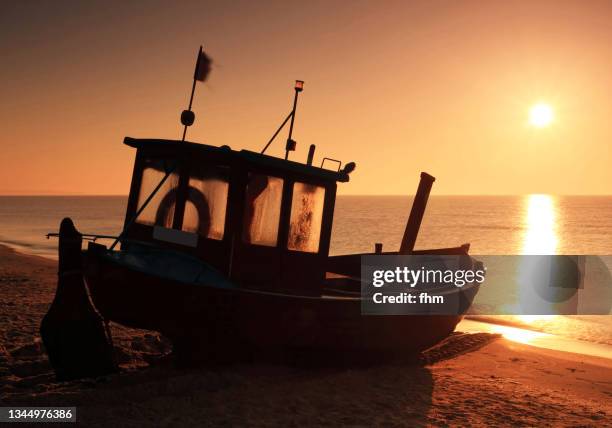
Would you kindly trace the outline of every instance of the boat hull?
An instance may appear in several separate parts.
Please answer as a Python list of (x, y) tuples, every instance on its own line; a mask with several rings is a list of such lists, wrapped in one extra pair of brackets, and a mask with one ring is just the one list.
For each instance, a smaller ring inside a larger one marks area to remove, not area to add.
[(378, 316), (361, 314), (361, 301), (356, 298), (299, 296), (238, 288), (228, 288), (188, 283), (161, 277), (118, 263), (103, 252), (85, 252), (85, 278), (94, 304), (104, 318), (129, 327), (158, 331), (172, 341), (176, 350), (204, 354), (221, 354), (288, 349), (312, 350), (337, 353), (355, 352), (364, 353), (416, 354), (434, 345), (452, 333), (462, 315), (442, 315)]

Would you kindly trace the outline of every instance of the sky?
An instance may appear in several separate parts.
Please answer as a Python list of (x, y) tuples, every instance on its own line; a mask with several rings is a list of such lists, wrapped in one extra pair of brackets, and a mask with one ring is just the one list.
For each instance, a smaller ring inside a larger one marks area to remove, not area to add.
[[(128, 194), (135, 151), (121, 143), (125, 136), (181, 139), (179, 116), (188, 103), (197, 48), (202, 44), (215, 63), (208, 81), (197, 86), (193, 108), (197, 120), (187, 133), (187, 140), (259, 152), (291, 109), (294, 79), (304, 80), (293, 135), (299, 146), (290, 159), (306, 161), (309, 144), (317, 144), (315, 164), (325, 156), (358, 163), (349, 183), (339, 185), (339, 194), (414, 194), (421, 170), (436, 176), (433, 194), (612, 194), (612, 48), (612, 2), (587, 1), (280, 1), (276, 2), (228, 1), (128, 1), (112, 2), (50, 1), (0, 2), (0, 194)], [(528, 124), (529, 109), (538, 102), (548, 103), (555, 117), (548, 127), (538, 128)], [(268, 153), (283, 156), (285, 132), (273, 144)]]

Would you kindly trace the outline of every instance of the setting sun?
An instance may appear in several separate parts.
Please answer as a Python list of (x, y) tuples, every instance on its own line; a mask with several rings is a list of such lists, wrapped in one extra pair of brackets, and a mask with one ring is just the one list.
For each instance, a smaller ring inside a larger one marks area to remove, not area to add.
[(536, 127), (540, 128), (547, 127), (552, 122), (553, 118), (553, 111), (550, 105), (543, 103), (539, 103), (532, 106), (529, 112), (529, 120), (530, 124)]

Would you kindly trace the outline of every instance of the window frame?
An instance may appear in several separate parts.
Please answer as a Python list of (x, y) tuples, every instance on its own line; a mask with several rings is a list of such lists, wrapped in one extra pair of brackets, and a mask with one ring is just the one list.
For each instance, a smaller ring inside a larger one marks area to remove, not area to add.
[[(310, 254), (319, 254), (321, 250), (323, 232), (324, 230), (324, 224), (326, 211), (328, 187), (322, 184), (317, 184), (302, 180), (291, 180), (291, 194), (289, 204), (289, 213), (287, 221), (287, 238), (284, 247), (285, 250), (290, 252)], [(291, 217), (293, 213), (292, 210), (296, 184), (313, 186), (322, 189), (323, 193), (321, 202), (322, 206), (320, 212), (320, 225), (317, 237), (317, 251), (309, 251), (292, 248), (289, 248), (291, 232)]]
[[(264, 248), (281, 248), (281, 230), (283, 222), (283, 210), (286, 187), (288, 182), (287, 178), (283, 178), (280, 174), (266, 172), (259, 169), (248, 169), (245, 175), (245, 183), (243, 187), (243, 195), (242, 199), (239, 235), (238, 239), (242, 245)], [(276, 241), (274, 245), (267, 245), (259, 243), (248, 242), (245, 238), (246, 229), (245, 229), (246, 203), (247, 190), (249, 177), (252, 174), (263, 175), (263, 176), (275, 178), (281, 180), (281, 189), (279, 209), (276, 231)]]
[[(223, 153), (211, 153), (204, 162), (199, 157), (198, 162), (186, 152), (178, 154), (154, 147), (148, 148), (138, 148), (135, 159), (123, 228), (131, 222), (138, 209), (138, 201), (142, 183), (143, 175), (148, 159), (158, 160), (169, 159), (178, 163), (176, 172), (179, 177), (179, 183), (177, 189), (177, 197), (172, 228), (182, 232), (182, 227), (187, 194), (189, 187), (189, 179), (192, 168), (203, 168), (205, 164), (214, 167), (226, 167), (229, 171), (227, 196), (223, 238), (219, 240), (198, 235), (198, 254), (203, 240), (218, 243), (228, 243), (235, 228), (230, 220), (235, 210), (232, 206), (234, 194), (236, 190), (235, 180), (236, 182), (235, 166), (229, 157)], [(134, 221), (126, 236), (134, 239), (146, 241), (150, 240), (151, 231), (155, 225), (150, 225)]]
[[(183, 229), (185, 221), (185, 213), (191, 179), (195, 177), (191, 173), (195, 168), (227, 169), (227, 188), (225, 200), (225, 213), (223, 219), (223, 232), (221, 238), (219, 239), (213, 237), (201, 235), (198, 230), (192, 232), (190, 231), (185, 231), (189, 233), (196, 233), (199, 239), (221, 242), (226, 240), (227, 233), (229, 225), (228, 218), (228, 212), (230, 209), (230, 202), (232, 191), (232, 170), (231, 165), (218, 162), (213, 162), (193, 163), (194, 162), (188, 164), (185, 172), (185, 183), (183, 184), (181, 210), (180, 214), (181, 218), (180, 224), (178, 225), (178, 230), (184, 231)], [(180, 181), (178, 185), (182, 184)]]
[[(148, 161), (163, 161), (169, 158), (166, 157), (159, 156), (142, 156), (139, 163), (137, 182), (137, 185), (134, 192), (133, 211), (126, 220), (126, 222), (131, 220), (136, 214), (141, 207), (140, 203), (144, 174), (148, 167)], [(178, 182), (175, 188), (177, 193), (173, 215), (172, 224), (169, 228), (174, 228), (174, 224), (176, 220), (177, 213), (179, 206), (179, 201), (181, 193), (180, 189), (181, 179), (181, 172), (180, 165), (177, 164), (176, 169), (170, 174), (177, 174)], [(167, 228), (165, 225), (159, 225), (154, 221), (151, 223), (138, 221), (138, 218), (134, 218), (134, 223), (142, 226), (151, 227), (157, 226)], [(160, 171), (161, 175), (160, 176), (159, 181), (155, 182), (149, 192), (144, 198), (143, 202), (150, 196), (150, 192), (152, 192), (164, 176), (165, 172)], [(158, 191), (161, 191), (171, 177), (167, 177), (166, 181)], [(148, 202), (150, 203), (161, 193), (155, 193), (157, 194)], [(175, 158), (174, 162), (179, 162)], [(149, 209), (150, 205), (147, 206)]]

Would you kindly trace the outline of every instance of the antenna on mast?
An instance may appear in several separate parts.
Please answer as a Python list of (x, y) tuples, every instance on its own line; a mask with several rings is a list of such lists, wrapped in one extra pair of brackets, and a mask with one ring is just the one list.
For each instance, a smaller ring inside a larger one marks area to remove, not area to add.
[(297, 106), (298, 94), (303, 91), (304, 81), (296, 80), (294, 88), (295, 92), (293, 106), (292, 110), (279, 127), (270, 139), (261, 152), (263, 155), (273, 141), (283, 128), (291, 118), (290, 128), (288, 138), (286, 143), (285, 152), (285, 159), (287, 160), (290, 151), (294, 151), (296, 147), (296, 141), (292, 140), (292, 135), (295, 117)]

